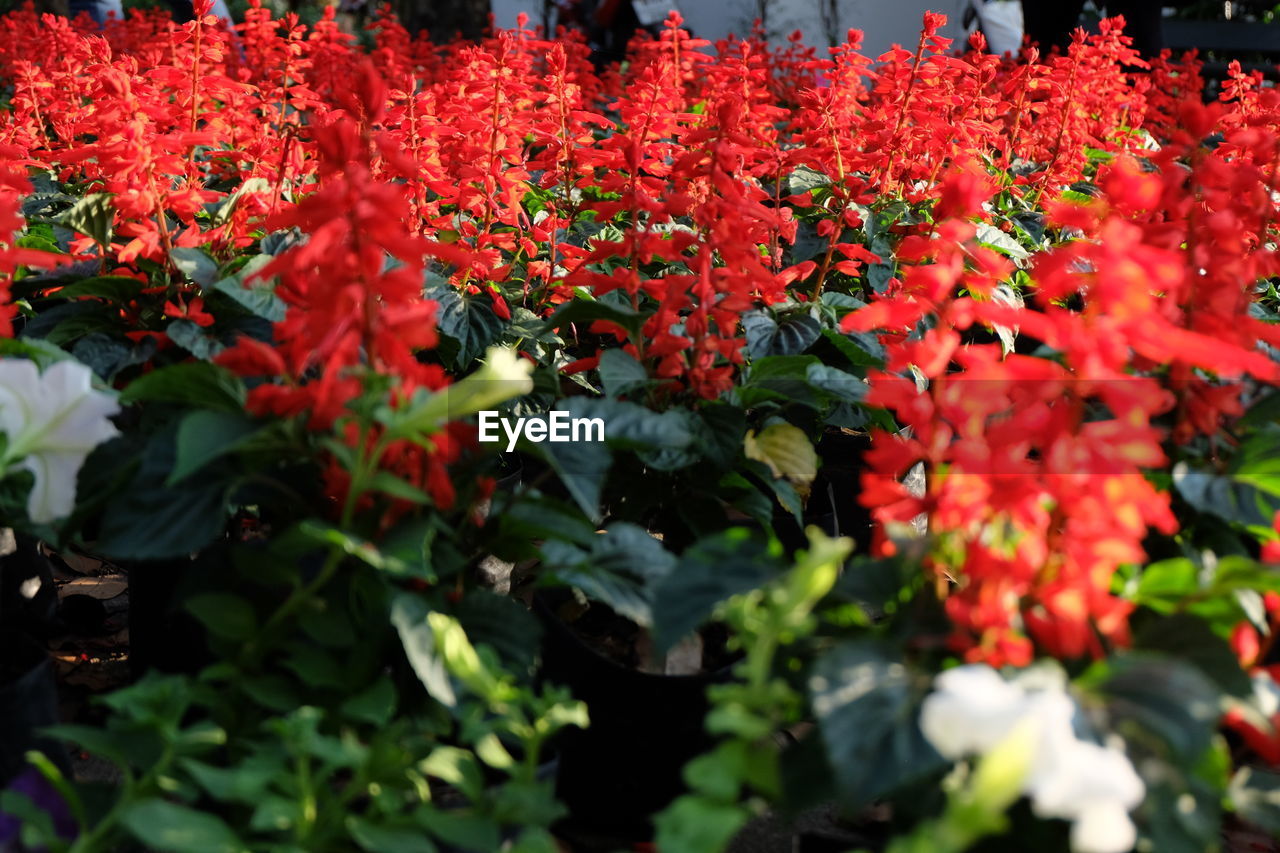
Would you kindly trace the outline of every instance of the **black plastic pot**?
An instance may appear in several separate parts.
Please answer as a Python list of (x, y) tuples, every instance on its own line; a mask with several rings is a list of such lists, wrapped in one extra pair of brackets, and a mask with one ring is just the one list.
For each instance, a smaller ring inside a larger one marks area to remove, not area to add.
[(41, 751), (69, 774), (70, 763), (64, 746), (59, 742), (39, 734), (40, 729), (59, 723), (56, 680), (52, 663), (44, 649), (23, 633), (9, 629), (0, 630), (0, 790), (27, 765), (25, 754), (31, 750)]
[(820, 495), (830, 501), (833, 529), (827, 532), (853, 538), (858, 552), (866, 553), (871, 542), (872, 520), (869, 511), (858, 503), (861, 487), (860, 477), (866, 466), (864, 457), (871, 444), (867, 434), (852, 434), (837, 430), (827, 430), (816, 447), (820, 462), (819, 474), (813, 485), (813, 498)]
[(653, 837), (652, 816), (685, 791), (681, 770), (688, 761), (711, 748), (713, 742), (703, 727), (707, 710), (706, 687), (729, 676), (727, 671), (697, 675), (671, 676), (647, 673), (624, 667), (591, 648), (555, 615), (545, 591), (534, 597), (534, 609), (544, 625), (541, 678), (568, 687), (576, 698), (587, 703), (590, 720), (589, 729), (567, 729), (556, 743), (559, 761), (555, 793), (570, 811), (564, 834), (582, 833), (619, 840), (642, 841)]

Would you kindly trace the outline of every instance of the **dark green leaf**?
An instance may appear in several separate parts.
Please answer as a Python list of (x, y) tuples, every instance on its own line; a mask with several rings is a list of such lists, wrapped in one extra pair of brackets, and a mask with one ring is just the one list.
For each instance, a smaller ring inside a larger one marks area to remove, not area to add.
[(1189, 762), (1197, 760), (1208, 747), (1216, 731), (1221, 712), (1219, 689), (1192, 663), (1149, 653), (1133, 653), (1110, 659), (1105, 667), (1085, 679), (1106, 702), (1116, 730), (1133, 743), (1150, 742), (1153, 737), (1162, 742), (1179, 761)]
[(248, 311), (256, 316), (273, 323), (281, 322), (286, 316), (288, 306), (276, 295), (274, 286), (270, 283), (256, 282), (250, 286), (245, 286), (243, 271), (239, 276), (220, 279), (212, 285), (211, 290), (225, 294)]
[(148, 443), (140, 466), (123, 492), (108, 503), (103, 514), (96, 550), (106, 556), (137, 560), (173, 558), (194, 553), (213, 541), (225, 530), (230, 482), (215, 478), (170, 487), (165, 484), (176, 462), (175, 439), (176, 428), (159, 434)]
[(598, 366), (601, 382), (607, 395), (616, 398), (642, 387), (648, 380), (648, 375), (644, 367), (631, 354), (619, 349), (608, 349), (601, 355)]
[(778, 323), (777, 330), (772, 342), (771, 354), (782, 355), (797, 355), (806, 351), (818, 338), (822, 332), (821, 324), (806, 311), (794, 311), (781, 318)]
[(110, 244), (113, 232), (114, 208), (111, 202), (114, 195), (105, 192), (86, 195), (57, 217), (56, 221), (80, 233), (90, 237), (102, 247)]
[(599, 320), (605, 320), (616, 324), (627, 330), (632, 338), (639, 337), (640, 329), (647, 317), (630, 309), (615, 306), (599, 300), (576, 299), (565, 303), (547, 320), (546, 327), (550, 329), (560, 329), (571, 323), (589, 323)]
[(589, 596), (603, 602), (619, 613), (641, 625), (650, 625), (652, 621), (652, 604), (656, 586), (675, 566), (676, 558), (664, 548), (661, 542), (637, 525), (625, 522), (614, 522), (585, 548), (558, 541), (549, 541), (543, 545), (544, 567), (562, 581), (580, 588)]
[(528, 449), (541, 456), (554, 470), (574, 501), (591, 521), (600, 520), (600, 498), (604, 483), (613, 461), (612, 453), (606, 444), (594, 442), (544, 442), (530, 445)]
[(121, 402), (126, 404), (145, 401), (165, 402), (238, 413), (243, 411), (246, 392), (242, 382), (226, 369), (204, 362), (189, 362), (165, 367), (134, 380), (121, 395)]
[(171, 322), (164, 331), (171, 341), (189, 352), (197, 358), (207, 361), (212, 359), (226, 348), (225, 344), (216, 336), (205, 331), (202, 327), (188, 319), (179, 319)]
[(1247, 674), (1240, 666), (1237, 658), (1227, 641), (1215, 633), (1205, 621), (1190, 614), (1183, 613), (1153, 619), (1141, 626), (1134, 636), (1134, 649), (1161, 653), (1193, 664), (1225, 691), (1236, 696), (1248, 696), (1252, 690), (1252, 684)]
[(872, 641), (854, 641), (839, 645), (818, 660), (809, 684), (813, 706), (845, 809), (852, 810), (886, 794), (908, 782), (946, 766), (944, 761), (925, 739), (918, 725), (918, 693), (908, 668), (891, 651)]
[(92, 369), (96, 375), (105, 381), (110, 381), (121, 371), (129, 367), (145, 363), (155, 354), (157, 347), (154, 339), (148, 336), (136, 344), (101, 333), (92, 333), (77, 341), (71, 351), (75, 358)]
[(778, 329), (777, 324), (769, 312), (761, 310), (744, 313), (741, 320), (746, 341), (746, 347), (748, 358), (754, 360), (765, 357), (771, 354), (774, 339)]
[(508, 596), (496, 594), (487, 590), (473, 590), (458, 602), (454, 613), (473, 645), (488, 645), (510, 669), (528, 670), (534, 663), (539, 646), (541, 626), (529, 610)]
[(138, 297), (142, 289), (146, 287), (146, 282), (128, 276), (94, 276), (73, 282), (51, 294), (52, 298), (69, 300), (87, 297), (97, 297), (113, 303), (124, 304)]
[(456, 349), (455, 366), (464, 367), (468, 365), (501, 337), (504, 329), (504, 321), (493, 312), (490, 298), (485, 295), (466, 295), (451, 285), (446, 284), (428, 289), (424, 296), (437, 303), (436, 321), (439, 333), (453, 342)]
[(246, 599), (229, 593), (206, 593), (189, 598), (184, 606), (193, 615), (212, 633), (226, 639), (243, 641), (252, 638), (257, 628), (257, 619), (253, 609)]
[(653, 601), (655, 651), (664, 653), (703, 624), (717, 605), (734, 596), (763, 586), (778, 575), (782, 568), (780, 557), (762, 542), (740, 527), (700, 541), (685, 551), (676, 567), (657, 583)]
[(822, 334), (829, 341), (855, 366), (879, 366), (884, 362), (885, 350), (873, 334), (857, 332), (844, 334), (833, 329), (825, 329)]
[(342, 713), (350, 718), (380, 727), (386, 725), (394, 715), (397, 704), (397, 691), (392, 680), (385, 676), (379, 678), (368, 688), (346, 700), (341, 707)]
[(170, 250), (170, 255), (175, 267), (191, 281), (203, 287), (208, 287), (217, 279), (218, 267), (215, 261), (206, 253), (202, 249), (193, 247), (177, 247)]
[(192, 412), (183, 417), (178, 429), (176, 451), (176, 464), (165, 484), (173, 486), (214, 460), (234, 450), (258, 431), (258, 427), (242, 413), (216, 410), (202, 410)]

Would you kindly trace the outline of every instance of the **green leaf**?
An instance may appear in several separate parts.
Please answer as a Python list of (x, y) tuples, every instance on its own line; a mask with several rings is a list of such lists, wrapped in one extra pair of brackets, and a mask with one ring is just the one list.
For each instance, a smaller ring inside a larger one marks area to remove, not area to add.
[(486, 348), (500, 339), (505, 327), (504, 321), (493, 312), (490, 298), (485, 295), (466, 295), (451, 285), (445, 284), (428, 289), (425, 294), (426, 298), (437, 302), (436, 323), (441, 336), (450, 340), (455, 354), (453, 364), (461, 369), (483, 354)]
[(810, 385), (844, 402), (856, 403), (865, 399), (870, 387), (862, 378), (842, 370), (823, 364), (810, 364), (806, 371), (806, 378)]
[(443, 841), (470, 853), (491, 853), (501, 848), (501, 838), (499, 824), (487, 815), (461, 811), (420, 810), (417, 815), (418, 821), (426, 828)]
[(191, 481), (171, 488), (165, 484), (176, 462), (176, 429), (172, 428), (159, 433), (148, 442), (139, 467), (126, 487), (105, 506), (95, 550), (109, 557), (137, 560), (174, 558), (194, 553), (218, 538), (225, 530), (231, 481), (219, 478)]
[(154, 338), (146, 337), (137, 344), (104, 334), (95, 332), (80, 338), (73, 346), (71, 352), (75, 358), (93, 370), (95, 374), (109, 383), (120, 372), (130, 367), (146, 363), (155, 353), (157, 349)]
[(599, 521), (601, 517), (600, 499), (605, 480), (613, 462), (612, 454), (607, 444), (595, 442), (544, 442), (530, 445), (526, 449), (542, 457), (554, 470), (576, 504), (591, 521)]
[[(611, 447), (640, 450), (671, 451), (687, 448), (694, 440), (691, 423), (683, 411), (674, 409), (663, 412), (656, 412), (640, 404), (626, 401), (576, 397), (557, 404), (553, 409), (567, 412), (571, 418), (600, 419), (603, 423), (603, 433), (606, 444)], [(580, 448), (586, 442), (574, 442), (575, 448)]]
[(831, 184), (830, 176), (805, 166), (798, 166), (786, 179), (789, 193), (794, 195), (811, 191)]
[(148, 799), (128, 805), (120, 816), (121, 823), (140, 841), (153, 849), (174, 853), (238, 853), (247, 849), (227, 824), (213, 814), (197, 811), (188, 807), (158, 799)]
[(456, 788), (469, 798), (474, 800), (482, 796), (486, 786), (483, 770), (473, 751), (451, 746), (438, 746), (418, 765), (422, 772), (432, 777), (437, 778)]
[(190, 320), (178, 319), (169, 323), (165, 330), (166, 336), (175, 344), (183, 348), (199, 359), (207, 361), (213, 359), (227, 347), (217, 336), (206, 331), (200, 326)]
[(1153, 619), (1142, 625), (1135, 633), (1133, 645), (1135, 649), (1161, 653), (1191, 663), (1227, 693), (1242, 697), (1250, 695), (1253, 688), (1249, 676), (1240, 666), (1237, 658), (1227, 641), (1213, 631), (1209, 624), (1194, 615), (1183, 613)]
[(1255, 527), (1269, 527), (1277, 510), (1280, 510), (1280, 498), (1270, 489), (1264, 490), (1237, 475), (1230, 474), (1222, 475), (1193, 470), (1183, 461), (1173, 467), (1173, 483), (1180, 496), (1198, 511), (1215, 515), (1230, 522)]
[(1221, 692), (1193, 663), (1147, 652), (1132, 652), (1098, 665), (1078, 681), (1081, 686), (1090, 687), (1106, 701), (1114, 729), (1132, 743), (1142, 743), (1154, 749), (1153, 740), (1161, 742), (1178, 761), (1189, 762), (1197, 760), (1210, 745), (1221, 716)]
[(563, 582), (578, 587), (590, 597), (603, 602), (620, 614), (641, 625), (652, 624), (652, 604), (656, 585), (675, 567), (676, 559), (663, 545), (640, 526), (626, 522), (616, 522), (610, 525), (585, 548), (554, 540), (543, 544), (544, 568)]
[(1280, 837), (1280, 773), (1252, 767), (1243, 767), (1232, 778), (1228, 791), (1228, 796), (1235, 811), (1241, 818), (1267, 832)]
[(431, 503), (431, 498), (426, 492), (412, 485), (398, 476), (388, 471), (379, 471), (370, 479), (369, 486), (371, 490), (381, 492), (395, 498), (416, 504), (423, 505)]
[(442, 658), (436, 651), (434, 635), (427, 620), (428, 608), (419, 597), (405, 593), (396, 597), (392, 604), (391, 620), (399, 635), (409, 663), (429, 694), (443, 705), (450, 707), (457, 705), (457, 697)]
[(201, 787), (217, 800), (254, 804), (269, 787), (274, 780), (287, 771), (283, 760), (277, 755), (266, 752), (259, 752), (248, 756), (240, 763), (227, 767), (209, 765), (190, 758), (179, 759), (179, 764)]
[(215, 228), (220, 227), (228, 223), (233, 213), (245, 195), (252, 193), (260, 193), (269, 191), (272, 185), (265, 177), (254, 177), (246, 180), (221, 202), (217, 207), (211, 219), (211, 226)]
[(806, 309), (787, 313), (776, 320), (766, 311), (751, 312), (743, 316), (743, 326), (747, 341), (748, 355), (753, 361), (773, 355), (795, 355), (805, 352), (822, 334), (821, 324)]
[(541, 635), (541, 625), (529, 609), (506, 595), (501, 595), (482, 589), (469, 591), (456, 605), (455, 615), (471, 642), (477, 646), (486, 645), (493, 649), (504, 663), (517, 665), (528, 671), (535, 663)]
[(919, 692), (908, 669), (890, 650), (870, 640), (847, 642), (836, 647), (817, 660), (809, 684), (812, 703), (840, 793), (842, 805), (851, 810), (880, 797), (913, 780), (941, 769), (946, 763), (925, 739), (918, 725)]
[(977, 224), (976, 238), (980, 243), (1001, 253), (1015, 260), (1024, 260), (1030, 257), (1030, 252), (1020, 244), (1014, 238), (997, 227), (988, 223), (981, 223)]
[(608, 349), (601, 355), (598, 366), (601, 382), (607, 395), (616, 398), (644, 386), (648, 381), (648, 375), (644, 367), (630, 354), (620, 349)]
[(103, 311), (100, 303), (89, 301), (78, 301), (56, 306), (40, 313), (26, 323), (21, 332), (23, 339), (44, 339), (51, 345), (63, 347), (80, 338), (95, 333), (111, 335), (119, 333), (118, 323), (107, 312)]
[(854, 332), (845, 334), (833, 329), (824, 329), (822, 335), (829, 341), (855, 366), (861, 367), (882, 365), (886, 355), (883, 345), (871, 333)]
[(200, 248), (190, 247), (177, 247), (170, 250), (170, 257), (175, 267), (191, 281), (203, 287), (208, 287), (217, 279), (218, 271), (218, 265), (209, 255)]
[(125, 404), (147, 401), (171, 403), (237, 413), (243, 412), (246, 393), (243, 383), (226, 369), (206, 362), (189, 362), (165, 367), (135, 379), (121, 394), (121, 402)]
[(761, 587), (779, 575), (784, 567), (778, 554), (746, 530), (737, 528), (700, 540), (682, 554), (677, 566), (656, 584), (653, 605), (655, 652), (664, 653), (703, 624), (717, 605), (739, 594)]
[(387, 725), (395, 713), (398, 699), (395, 686), (391, 678), (383, 676), (377, 679), (370, 687), (346, 700), (341, 707), (342, 713), (352, 719), (368, 723), (380, 727)]
[(756, 310), (745, 313), (742, 317), (741, 321), (746, 342), (747, 357), (752, 360), (768, 356), (771, 352), (774, 339), (777, 335), (778, 325), (770, 313), (764, 310)]
[(408, 825), (400, 826), (380, 825), (353, 815), (347, 818), (346, 825), (349, 832), (360, 848), (371, 853), (435, 853), (437, 848), (422, 832), (420, 828)]
[(805, 352), (821, 335), (822, 328), (820, 323), (806, 311), (794, 311), (780, 318), (775, 335), (771, 343), (771, 354), (782, 355), (796, 355)]
[(546, 321), (546, 329), (560, 329), (571, 323), (589, 323), (599, 320), (609, 321), (625, 329), (632, 339), (638, 337), (647, 315), (629, 309), (615, 306), (599, 300), (576, 299), (565, 303)]
[(192, 597), (186, 601), (185, 607), (193, 615), (212, 633), (225, 639), (243, 641), (251, 639), (257, 630), (257, 618), (251, 605), (242, 597), (227, 593), (207, 593)]
[[(285, 319), (287, 312), (287, 306), (275, 292), (275, 284), (259, 281), (247, 287), (245, 281), (249, 276), (249, 264), (235, 276), (220, 279), (212, 284), (210, 290), (226, 295), (250, 313), (272, 323), (278, 323)], [(269, 258), (265, 255), (257, 257)]]
[(309, 639), (300, 638), (284, 646), (284, 654), (281, 658), (282, 665), (297, 676), (307, 687), (321, 687), (343, 690), (348, 688), (348, 673), (343, 664), (331, 650), (322, 648)]
[(124, 304), (138, 297), (142, 289), (147, 286), (146, 282), (128, 276), (96, 276), (76, 281), (49, 295), (51, 298), (68, 300), (79, 299), (86, 297), (97, 297), (113, 303)]
[(178, 428), (175, 465), (165, 484), (173, 486), (210, 463), (243, 445), (247, 439), (259, 431), (258, 427), (242, 413), (216, 410), (202, 410), (189, 413), (183, 417)]
[(705, 796), (687, 795), (679, 798), (654, 818), (656, 833), (655, 848), (667, 853), (718, 853), (726, 849), (735, 836), (747, 822), (751, 814), (747, 809), (736, 804), (721, 802)]
[(1234, 626), (1248, 615), (1245, 610), (1246, 600), (1269, 591), (1280, 592), (1280, 569), (1239, 555), (1219, 557), (1210, 567), (1200, 567), (1187, 558), (1175, 558), (1154, 563), (1144, 568), (1130, 597), (1136, 603), (1162, 613), (1189, 612), (1206, 621), (1220, 637), (1226, 637)]
[(100, 246), (106, 246), (110, 244), (113, 232), (114, 208), (111, 202), (114, 195), (105, 193), (87, 194), (56, 218), (57, 222), (80, 233), (90, 237)]

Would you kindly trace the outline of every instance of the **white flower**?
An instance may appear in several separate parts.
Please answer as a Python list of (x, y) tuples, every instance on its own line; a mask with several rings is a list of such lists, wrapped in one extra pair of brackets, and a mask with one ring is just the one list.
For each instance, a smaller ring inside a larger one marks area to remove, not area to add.
[(1074, 853), (1125, 853), (1132, 850), (1137, 840), (1137, 831), (1125, 808), (1117, 803), (1106, 803), (1089, 807), (1074, 819), (1071, 832), (1071, 846)]
[(933, 692), (924, 699), (921, 711), (921, 728), (926, 738), (944, 757), (954, 760), (968, 755), (986, 753), (1005, 737), (1026, 712), (1026, 695), (1019, 687), (1006, 681), (992, 667), (973, 663), (946, 671), (936, 677)]
[(923, 702), (920, 726), (926, 738), (944, 757), (955, 759), (974, 754), (987, 754), (1018, 732), (1032, 750), (1022, 786), (1037, 816), (1070, 820), (1073, 824), (1071, 837), (1073, 853), (1124, 853), (1134, 848), (1137, 832), (1128, 812), (1142, 802), (1146, 788), (1123, 751), (1079, 739), (1072, 724), (1076, 709), (1061, 678), (1049, 678), (1047, 673), (1029, 672), (1014, 682), (1006, 682), (994, 669), (977, 663), (946, 671), (935, 678), (935, 689)]
[(47, 523), (70, 514), (74, 507), (77, 474), (88, 453), (99, 444), (116, 436), (118, 432), (108, 419), (120, 410), (114, 396), (91, 389), (92, 372), (86, 366), (73, 361), (59, 361), (40, 374), (34, 362), (23, 359), (0, 359), (0, 431), (6, 435), (7, 443), (0, 465), (0, 475), (15, 467), (28, 469), (34, 474), (34, 484), (28, 499), (28, 515), (34, 523)]
[(1128, 758), (1120, 751), (1073, 738), (1057, 740), (1044, 746), (1044, 768), (1028, 783), (1034, 811), (1041, 816), (1075, 819), (1097, 807), (1117, 805), (1126, 811), (1137, 806), (1143, 799), (1145, 788)]

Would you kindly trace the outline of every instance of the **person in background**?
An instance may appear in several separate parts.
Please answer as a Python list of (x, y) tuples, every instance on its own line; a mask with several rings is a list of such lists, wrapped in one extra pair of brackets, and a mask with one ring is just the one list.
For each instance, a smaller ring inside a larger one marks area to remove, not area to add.
[(988, 49), (991, 53), (1001, 56), (1008, 54), (1017, 55), (1022, 45), (1024, 33), (1022, 3), (1017, 0), (971, 0), (963, 19), (966, 28), (970, 27), (974, 19), (986, 40)]
[[(48, 12), (69, 17), (73, 19), (85, 11), (101, 28), (113, 13), (116, 19), (122, 19), (126, 16), (122, 0), (64, 0), (60, 3), (42, 3), (37, 5), (37, 12)], [(195, 17), (191, 0), (166, 0), (175, 21), (180, 24), (188, 22)], [(225, 0), (215, 0), (211, 13), (224, 21), (229, 29), (235, 26)]]
[[(1025, 33), (1032, 44), (1038, 44), (1043, 52), (1057, 46), (1064, 51), (1070, 43), (1072, 30), (1076, 29), (1085, 0), (1022, 0)], [(1163, 46), (1162, 25), (1162, 7), (1170, 4), (1157, 0), (1106, 0), (1105, 11), (1106, 16), (1122, 15), (1126, 20), (1125, 33), (1133, 38), (1133, 46), (1142, 56), (1149, 57), (1158, 55)]]

